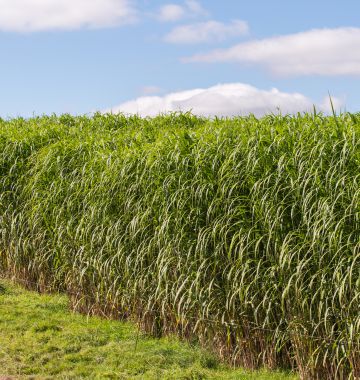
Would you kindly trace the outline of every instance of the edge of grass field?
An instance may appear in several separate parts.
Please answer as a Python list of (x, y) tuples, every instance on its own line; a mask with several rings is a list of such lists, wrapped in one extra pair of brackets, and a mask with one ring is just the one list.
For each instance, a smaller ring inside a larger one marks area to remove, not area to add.
[(27, 290), (7, 279), (0, 278), (0, 378), (7, 376), (11, 379), (22, 379), (26, 378), (43, 379), (61, 378), (66, 379), (92, 378), (101, 379), (194, 379), (293, 380), (298, 379), (297, 375), (283, 372), (263, 370), (251, 372), (240, 369), (231, 368), (221, 363), (209, 352), (194, 345), (180, 341), (175, 335), (157, 339), (139, 333), (134, 323), (111, 320), (94, 316), (90, 317), (69, 311), (67, 297), (62, 294), (42, 294)]

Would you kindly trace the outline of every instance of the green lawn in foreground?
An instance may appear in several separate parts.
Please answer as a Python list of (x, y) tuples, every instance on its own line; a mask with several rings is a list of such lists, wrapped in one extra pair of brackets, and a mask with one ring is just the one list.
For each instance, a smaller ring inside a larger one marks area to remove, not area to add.
[(192, 379), (260, 379), (283, 380), (298, 379), (296, 375), (264, 371), (249, 373), (239, 369), (233, 370), (221, 364), (212, 356), (197, 347), (193, 347), (173, 337), (157, 340), (138, 333), (135, 324), (106, 320), (72, 313), (67, 307), (67, 297), (62, 295), (43, 295), (25, 290), (4, 280), (0, 280), (0, 380), (4, 375), (16, 379)]

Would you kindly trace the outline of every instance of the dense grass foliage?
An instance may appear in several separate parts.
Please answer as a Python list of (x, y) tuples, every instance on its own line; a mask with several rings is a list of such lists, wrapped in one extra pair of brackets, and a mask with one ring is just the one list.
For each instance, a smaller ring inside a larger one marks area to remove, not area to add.
[(3, 271), (36, 283), (39, 289), (50, 286), (71, 293), (73, 308), (83, 311), (139, 320), (144, 328), (156, 335), (172, 332), (211, 346), (222, 357), (247, 368), (266, 367), (296, 367), (303, 379), (340, 379), (360, 377), (360, 170), (360, 114), (347, 114), (329, 117), (315, 114), (206, 120), (186, 114), (173, 114), (152, 119), (98, 114), (90, 118), (64, 116), (0, 121), (0, 191), (1, 267)]

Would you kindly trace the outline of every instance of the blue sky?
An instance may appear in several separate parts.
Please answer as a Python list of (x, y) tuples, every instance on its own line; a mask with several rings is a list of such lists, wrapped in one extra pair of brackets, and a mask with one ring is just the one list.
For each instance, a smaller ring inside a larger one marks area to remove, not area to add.
[(234, 0), (180, 1), (138, 0), (0, 0), (0, 44), (1, 48), (0, 71), (0, 117), (26, 116), (69, 112), (75, 114), (89, 113), (98, 110), (137, 112), (144, 115), (175, 109), (193, 109), (195, 113), (228, 115), (252, 112), (259, 115), (279, 107), (286, 112), (303, 111), (314, 103), (319, 109), (328, 110), (326, 98), (329, 91), (337, 107), (351, 111), (360, 111), (360, 2), (356, 0), (335, 1), (257, 0), (250, 1)]

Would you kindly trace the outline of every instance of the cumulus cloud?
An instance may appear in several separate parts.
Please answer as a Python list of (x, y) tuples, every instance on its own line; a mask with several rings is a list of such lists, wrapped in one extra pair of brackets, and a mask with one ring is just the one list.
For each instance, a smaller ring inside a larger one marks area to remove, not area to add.
[(226, 49), (218, 49), (205, 54), (199, 54), (184, 60), (186, 62), (236, 62), (262, 65), (275, 74), (288, 76), (293, 75), (360, 75), (360, 28), (346, 27), (331, 29), (316, 29), (295, 34), (274, 37), (242, 43)]
[(248, 25), (245, 21), (239, 20), (234, 20), (229, 24), (225, 24), (221, 22), (211, 20), (209, 21), (175, 27), (170, 33), (165, 36), (164, 40), (167, 42), (177, 44), (193, 44), (207, 42), (219, 42), (231, 37), (244, 35), (244, 34), (248, 33)]
[(168, 4), (164, 4), (159, 10), (157, 16), (158, 20), (165, 22), (172, 22), (177, 21), (186, 17), (207, 16), (208, 13), (197, 0), (187, 0), (182, 5), (170, 3)]
[(72, 30), (82, 28), (93, 28), (112, 27), (127, 23), (133, 22), (136, 14), (132, 0), (30, 0), (0, 0), (0, 30), (4, 31), (25, 32), (30, 32), (48, 30)]
[[(155, 116), (159, 114), (174, 111), (187, 111), (191, 110), (195, 115), (210, 116), (229, 116), (246, 115), (252, 113), (259, 117), (272, 112), (277, 113), (280, 108), (282, 113), (292, 113), (308, 111), (312, 111), (314, 102), (302, 94), (281, 92), (277, 89), (263, 90), (257, 88), (250, 85), (239, 83), (233, 83), (229, 84), (221, 84), (205, 89), (196, 89), (185, 91), (171, 93), (164, 96), (145, 96), (121, 104), (104, 112), (132, 114), (138, 114), (142, 116)], [(341, 107), (341, 102), (337, 99), (333, 97), (333, 101), (336, 107)], [(316, 109), (323, 110), (324, 105), (316, 105)]]

